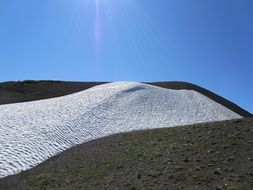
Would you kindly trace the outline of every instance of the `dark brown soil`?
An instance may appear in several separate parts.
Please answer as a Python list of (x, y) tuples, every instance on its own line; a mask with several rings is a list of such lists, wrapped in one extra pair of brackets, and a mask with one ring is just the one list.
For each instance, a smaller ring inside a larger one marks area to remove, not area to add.
[[(100, 84), (104, 84), (106, 82), (76, 82), (54, 81), (33, 81), (29, 80), (31, 81), (11, 82), (0, 83), (0, 105), (3, 104), (22, 102), (31, 101), (61, 96), (84, 90), (89, 88)], [(241, 108), (235, 104), (203, 88), (193, 84), (185, 82), (179, 82), (173, 81), (171, 82), (161, 82), (147, 83), (149, 84), (169, 89), (185, 89), (194, 90), (201, 93), (219, 103), (223, 105), (229, 109), (237, 113), (243, 117), (252, 117), (252, 114)]]
[(171, 128), (141, 131), (119, 134), (89, 142), (70, 149), (52, 158), (32, 169), (17, 175), (4, 178), (0, 180), (0, 189), (100, 189), (168, 189), (213, 189), (240, 190), (253, 189), (253, 118), (246, 119), (226, 121)]
[(30, 80), (32, 81), (9, 82), (0, 83), (0, 105), (5, 104), (23, 102), (38, 100), (57, 97), (70, 94), (87, 89), (96, 85), (102, 84), (103, 83), (95, 82), (76, 82), (54, 81), (34, 81)]

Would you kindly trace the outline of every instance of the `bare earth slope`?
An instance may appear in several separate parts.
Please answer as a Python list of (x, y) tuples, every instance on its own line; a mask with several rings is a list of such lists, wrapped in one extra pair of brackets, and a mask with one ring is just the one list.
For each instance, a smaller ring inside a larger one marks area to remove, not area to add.
[(249, 119), (235, 120), (202, 124), (180, 127), (139, 131), (114, 135), (85, 143), (70, 149), (52, 158), (32, 169), (21, 173), (17, 175), (0, 179), (0, 189), (68, 189), (168, 189), (195, 189), (240, 190), (253, 189), (253, 118)]
[[(89, 88), (100, 84), (104, 84), (106, 82), (77, 82), (55, 81), (23, 81), (21, 82), (8, 82), (0, 83), (0, 105), (3, 104), (22, 102), (31, 101), (62, 96), (84, 90)], [(173, 81), (171, 82), (159, 82), (149, 83), (149, 84), (169, 89), (178, 89), (176, 90), (183, 89), (194, 90), (201, 93), (219, 103), (231, 110), (237, 113), (243, 117), (250, 117), (253, 115), (235, 104), (216, 94), (196, 85), (185, 82), (181, 82)]]

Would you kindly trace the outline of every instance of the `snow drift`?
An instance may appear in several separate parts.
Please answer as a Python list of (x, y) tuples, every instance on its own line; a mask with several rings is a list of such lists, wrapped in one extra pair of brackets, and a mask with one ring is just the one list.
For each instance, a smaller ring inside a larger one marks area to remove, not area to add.
[(33, 167), (51, 157), (69, 148), (79, 144), (115, 133), (144, 129), (158, 128), (192, 124), (204, 122), (241, 118), (241, 116), (201, 94), (191, 90), (170, 90), (139, 83), (131, 82), (117, 82), (102, 85), (70, 95), (44, 100), (30, 102), (5, 105), (0, 106), (0, 178), (10, 175), (15, 174)]

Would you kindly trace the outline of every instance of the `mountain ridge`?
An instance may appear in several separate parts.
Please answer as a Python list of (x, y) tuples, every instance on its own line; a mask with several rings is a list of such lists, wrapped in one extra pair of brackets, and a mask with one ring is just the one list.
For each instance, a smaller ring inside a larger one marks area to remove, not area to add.
[[(83, 82), (61, 81), (44, 80), (40, 81), (29, 80), (25, 81), (12, 82), (14, 81), (0, 83), (0, 105), (14, 103), (31, 101), (44, 99), (57, 97), (70, 94), (84, 90), (101, 84), (110, 83), (108, 82)], [(141, 82), (148, 84), (164, 88), (178, 90), (183, 89), (194, 90), (206, 96), (220, 104), (237, 113), (243, 117), (252, 117), (252, 114), (234, 103), (206, 89), (192, 83), (181, 81), (163, 81), (161, 82)]]

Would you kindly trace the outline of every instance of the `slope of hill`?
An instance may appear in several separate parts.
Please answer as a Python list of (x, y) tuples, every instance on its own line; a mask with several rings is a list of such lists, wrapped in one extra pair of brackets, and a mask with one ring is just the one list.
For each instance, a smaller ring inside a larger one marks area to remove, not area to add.
[(169, 127), (206, 122), (241, 118), (241, 116), (201, 94), (195, 91), (189, 90), (171, 90), (140, 83), (130, 82), (117, 82), (97, 86), (84, 91), (61, 97), (37, 101), (5, 105), (1, 105), (0, 114), (0, 132), (1, 136), (0, 151), (1, 160), (0, 165), (0, 177), (4, 177), (13, 174), (26, 170), (67, 149), (83, 142), (121, 132), (125, 132), (134, 130)]
[(25, 189), (124, 189), (167, 189), (176, 190), (181, 189), (240, 190), (253, 189), (253, 118), (248, 119), (227, 121), (161, 129), (156, 129), (119, 134), (104, 138), (88, 142), (70, 149), (52, 158), (32, 169), (21, 173), (17, 175), (0, 179), (0, 189)]
[[(13, 82), (8, 82), (0, 83), (0, 105), (3, 104), (23, 102), (51, 98), (66, 95), (87, 89), (94, 86), (106, 83), (104, 82), (77, 82), (55, 81), (33, 81), (29, 81)], [(147, 83), (149, 84), (169, 89), (173, 89), (178, 90), (183, 89), (194, 90), (204, 95), (221, 104), (231, 110), (237, 113), (243, 117), (252, 117), (252, 114), (241, 108), (235, 104), (220, 96), (203, 88), (193, 84), (185, 82), (179, 82), (173, 81), (175, 82), (161, 82)]]
[(197, 85), (191, 83), (185, 82), (155, 82), (150, 84), (165, 88), (178, 90), (183, 89), (194, 90), (206, 96), (220, 104), (237, 113), (243, 117), (252, 117), (253, 115), (249, 112), (243, 109), (237, 105), (230, 101), (208, 90)]

